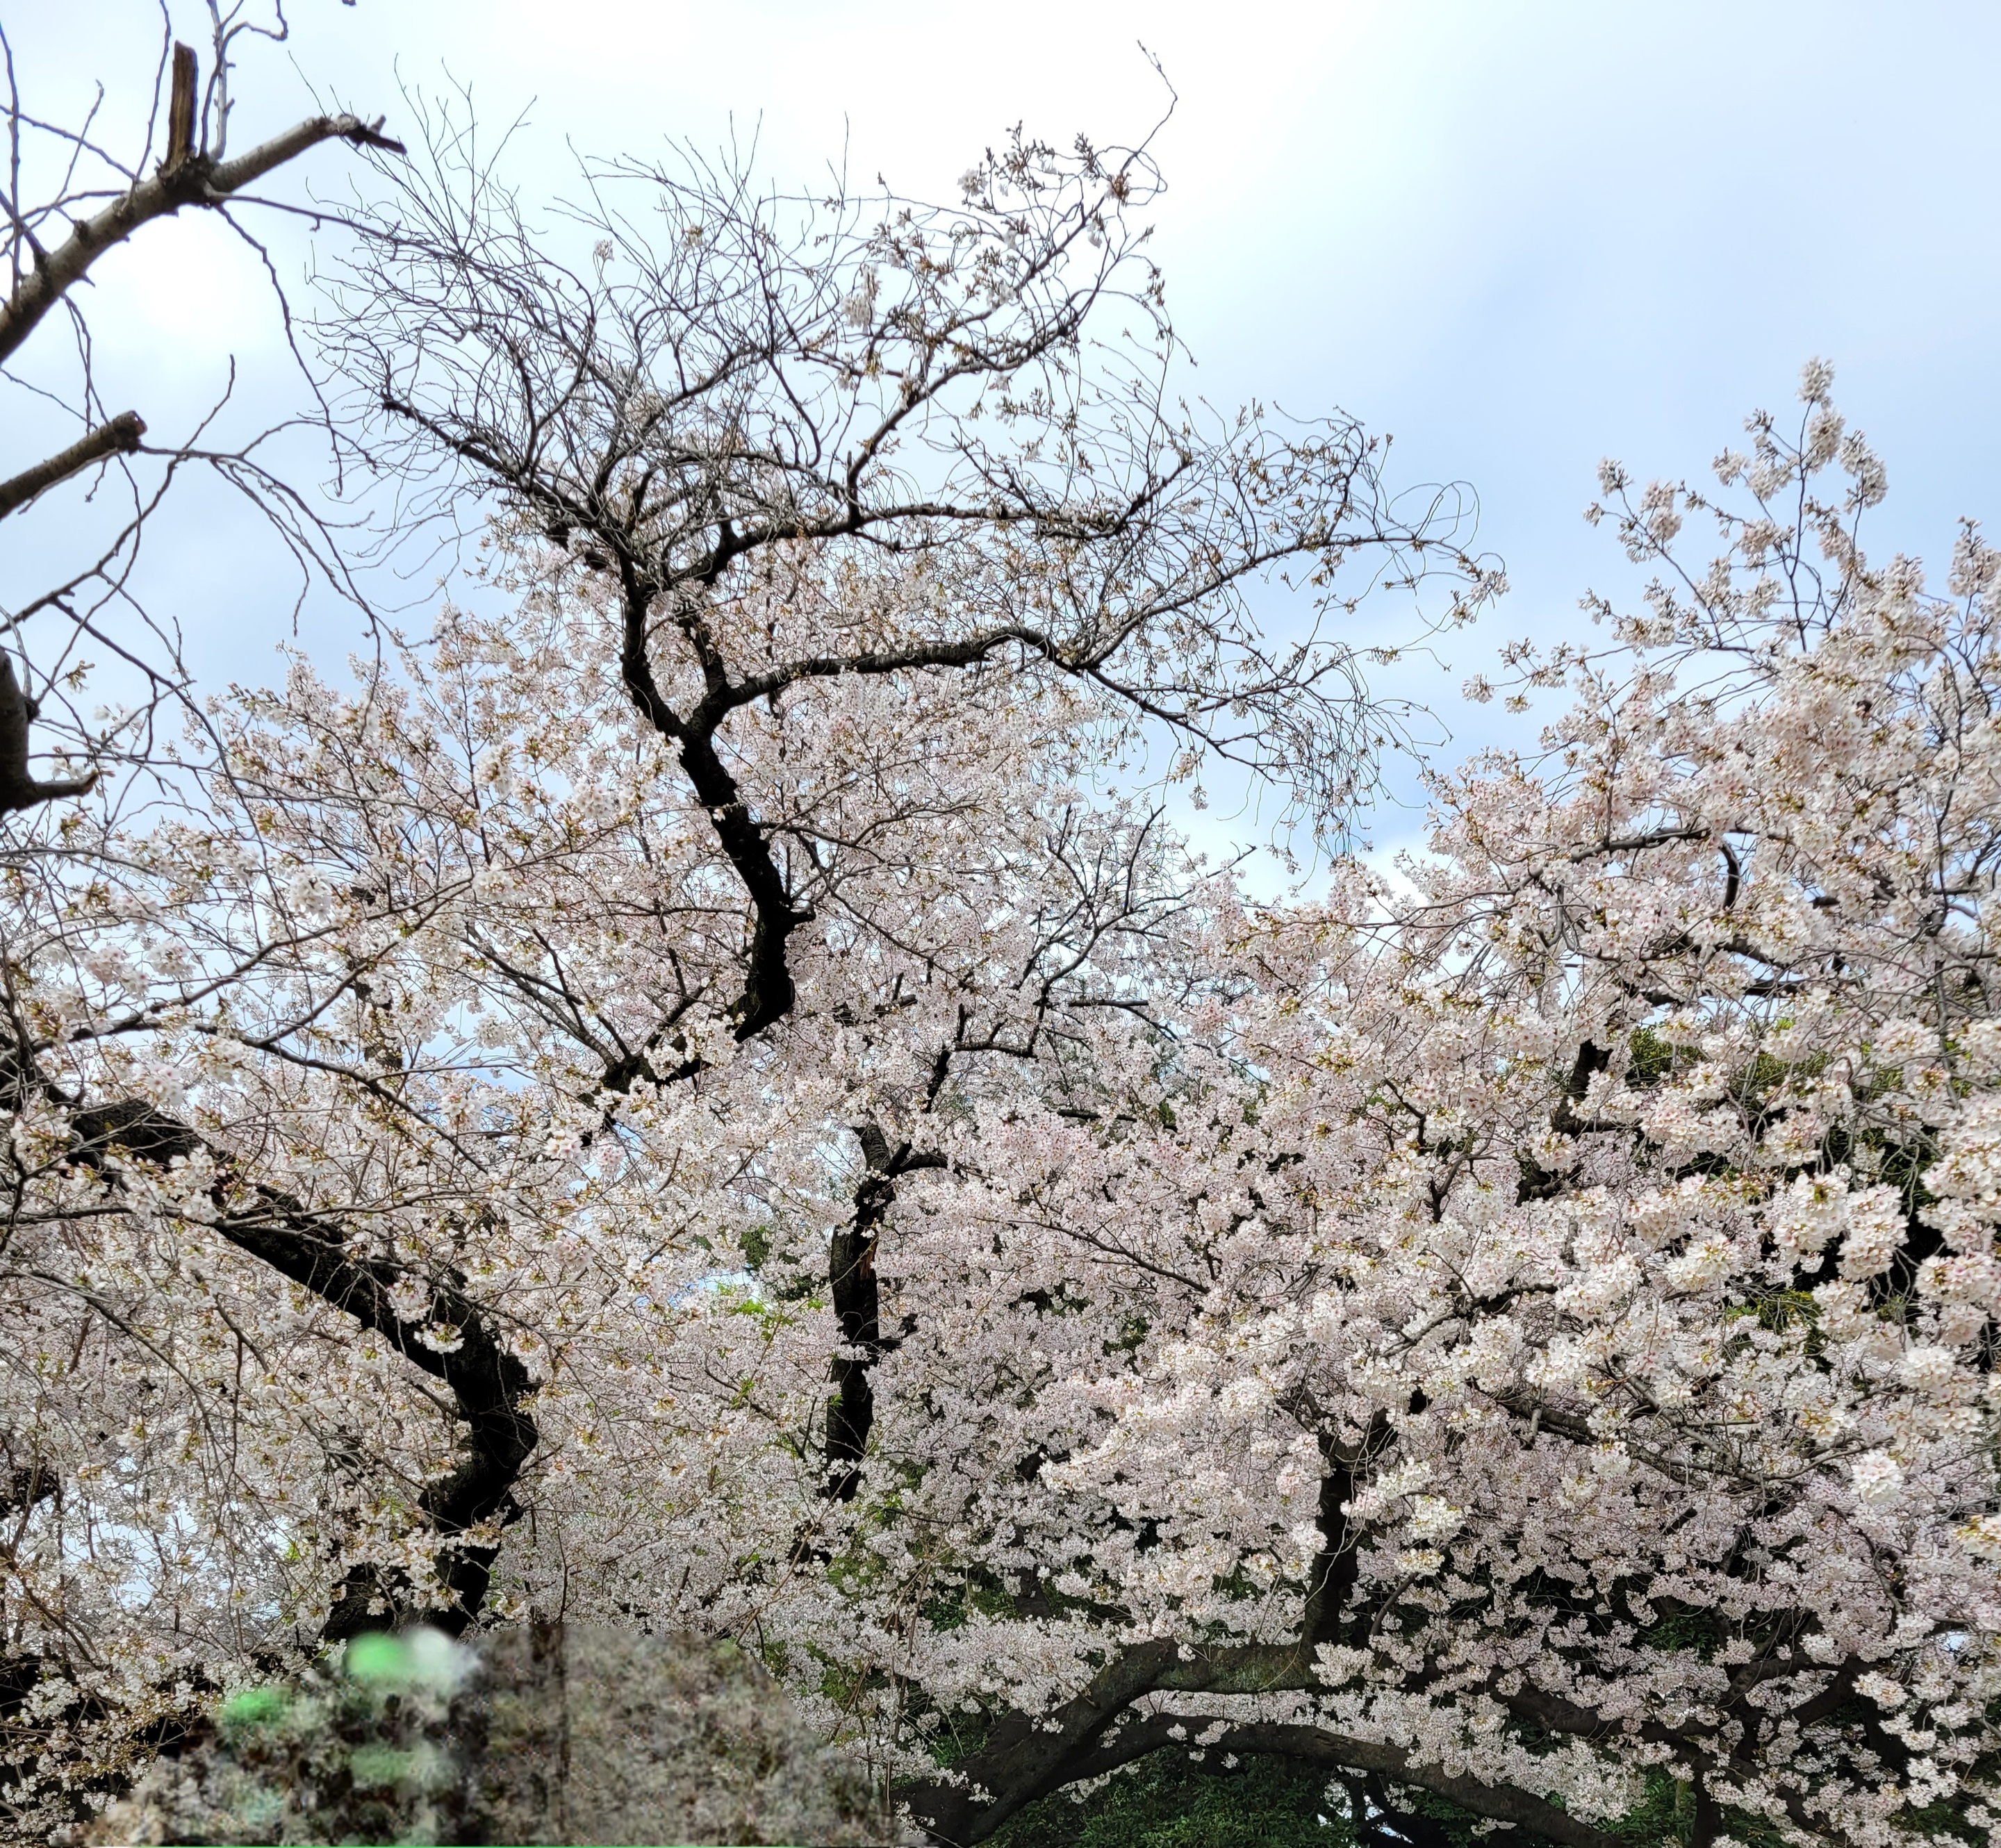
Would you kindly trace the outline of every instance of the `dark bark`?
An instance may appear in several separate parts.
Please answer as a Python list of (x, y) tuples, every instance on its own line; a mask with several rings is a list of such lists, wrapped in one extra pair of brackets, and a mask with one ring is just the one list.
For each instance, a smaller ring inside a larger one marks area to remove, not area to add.
[(1707, 1779), (1698, 1771), (1693, 1783), (1693, 1811), (1689, 1848), (1711, 1848), (1723, 1829), (1723, 1818), (1720, 1806), (1709, 1790)]
[(8, 1519), (30, 1510), (55, 1495), (59, 1484), (54, 1472), (39, 1458), (32, 1458), (26, 1465), (16, 1467), (0, 1475), (0, 1520)]
[(787, 960), (787, 940), (806, 917), (795, 907), (764, 834), (753, 817), (736, 783), (721, 762), (711, 733), (689, 733), (681, 740), (680, 756), (697, 795), (708, 809), (718, 842), (741, 880), (753, 909), (753, 927), (743, 989), (732, 1010), (734, 1037), (747, 1041), (790, 1014), (797, 995)]
[(830, 1241), (829, 1262), (831, 1295), (843, 1349), (832, 1361), (830, 1376), (837, 1390), (827, 1408), (826, 1494), (833, 1499), (851, 1501), (859, 1485), (859, 1468), (872, 1426), (874, 1402), (869, 1373), (896, 1341), (882, 1335), (876, 1259), (881, 1230), (896, 1196), (896, 1181), (909, 1172), (943, 1165), (941, 1156), (914, 1154), (907, 1141), (893, 1150), (880, 1127), (871, 1122), (855, 1129), (868, 1168), (856, 1191), (854, 1213)]
[(1356, 1494), (1362, 1473), (1390, 1434), (1388, 1415), (1379, 1411), (1360, 1443), (1350, 1447), (1323, 1433), (1320, 1444), (1324, 1467), (1320, 1487), (1317, 1512), (1323, 1544), (1314, 1563), (1302, 1629), (1304, 1646), (1310, 1651), (1322, 1643), (1339, 1644), (1343, 1639), (1344, 1620), (1359, 1570), (1358, 1542), (1345, 1509)]
[(167, 152), (161, 166), (163, 172), (175, 172), (194, 154), (199, 66), (193, 47), (176, 42), (173, 48)]
[[(1581, 1043), (1572, 1067), (1549, 1119), (1551, 1126), (1560, 1133), (1575, 1138), (1588, 1133), (1618, 1126), (1596, 1122), (1579, 1115), (1575, 1107), (1586, 1098), (1592, 1078), (1610, 1067), (1610, 1054), (1587, 1039)], [(1547, 1169), (1525, 1152), (1518, 1157), (1520, 1169), (1516, 1198), (1518, 1205), (1558, 1197), (1575, 1183), (1578, 1168)]]
[[(980, 1750), (959, 1761), (953, 1769), (965, 1781), (912, 1785), (898, 1793), (910, 1802), (913, 1815), (935, 1840), (959, 1848), (981, 1841), (1024, 1806), (1081, 1776), (1077, 1768), (1129, 1703), (1156, 1687), (1174, 1664), (1178, 1652), (1174, 1642), (1162, 1638), (1123, 1651), (1100, 1670), (1087, 1688), (1038, 1725), (1023, 1715), (1010, 1715), (997, 1721)], [(982, 1803), (972, 1794), (975, 1786), (990, 1792), (990, 1800)]]
[(95, 785), (98, 774), (94, 771), (78, 779), (37, 780), (28, 770), (30, 725), (40, 712), (39, 703), (28, 695), (17, 679), (11, 658), (0, 652), (0, 813), (27, 810), (44, 802), (83, 793)]
[[(225, 204), (242, 190), (322, 141), (335, 139), (402, 154), (403, 145), (381, 133), (381, 125), (346, 114), (308, 118), (234, 159), (218, 161), (190, 148), (176, 161), (170, 120), (169, 164), (133, 184), (96, 214), (72, 221), (69, 236), (50, 251), (36, 250), (34, 263), (21, 274), (0, 312), (0, 364), (9, 360), (67, 292), (83, 280), (95, 262), (148, 223), (187, 207), (211, 208)], [(192, 84), (193, 53), (176, 47), (176, 89), (182, 54), (185, 54)]]
[[(405, 1321), (392, 1307), (389, 1293), (408, 1273), (394, 1262), (351, 1254), (341, 1226), (278, 1190), (256, 1185), (255, 1206), (229, 1205), (220, 1185), (214, 1230), (227, 1241), (350, 1317), (448, 1390), (466, 1429), (459, 1466), (423, 1491), (418, 1504), (441, 1546), (434, 1586), (395, 1583), (365, 1565), (350, 1575), (324, 1633), (329, 1640), (419, 1619), (455, 1635), (470, 1624), (486, 1596), (497, 1544), (464, 1537), (496, 1520), (504, 1524), (517, 1512), (513, 1493), (539, 1436), (524, 1403), (534, 1385), (523, 1363), (502, 1348), (490, 1319), (465, 1292), (461, 1277), (447, 1271), (426, 1276), (430, 1310), (425, 1323)], [(113, 1153), (162, 1167), (206, 1146), (192, 1129), (145, 1104), (120, 1101), (79, 1111), (72, 1118), (75, 1160), (101, 1171)], [(419, 1339), (419, 1329), (436, 1324), (458, 1330), (456, 1345), (443, 1352)], [(220, 1168), (230, 1167), (227, 1153), (211, 1149)], [(378, 1599), (389, 1606), (386, 1613), (368, 1609)]]
[[(711, 654), (704, 662), (711, 694), (690, 720), (677, 713), (659, 689), (649, 653), (649, 614), (656, 593), (628, 552), (621, 550), (619, 559), (624, 599), (621, 666), (622, 680), (638, 712), (661, 736), (673, 742), (694, 792), (708, 812), (719, 846), (737, 875), (752, 907), (752, 931), (743, 988), (731, 1011), (734, 1037), (745, 1042), (789, 1014), (797, 994), (785, 956), (787, 941), (807, 915), (796, 908), (764, 830), (758, 825), (715, 747), (715, 733), (732, 707), (716, 695), (729, 687), (722, 664)], [(616, 531), (607, 531), (607, 543), (617, 543)]]

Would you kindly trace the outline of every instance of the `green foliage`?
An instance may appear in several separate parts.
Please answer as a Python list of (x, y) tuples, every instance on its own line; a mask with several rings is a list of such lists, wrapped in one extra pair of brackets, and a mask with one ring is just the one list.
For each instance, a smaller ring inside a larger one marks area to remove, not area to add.
[(1283, 1758), (1249, 1758), (1234, 1770), (1223, 1770), (1213, 1759), (1194, 1763), (1181, 1749), (1154, 1753), (1078, 1802), (1059, 1792), (1018, 1812), (991, 1839), (996, 1848), (1353, 1848), (1353, 1837), (1338, 1798), (1328, 1800), (1327, 1773)]
[(163, 1841), (214, 1843), (434, 1843), (457, 1838), (461, 1772), (453, 1744), (452, 1702), (474, 1665), (471, 1655), (433, 1631), (416, 1630), (400, 1636), (364, 1635), (315, 1666), (294, 1683), (242, 1689), (222, 1705), (212, 1738), (155, 1768), (132, 1800), (108, 1811), (96, 1839), (106, 1842)]
[(805, 1253), (786, 1241), (778, 1227), (767, 1224), (752, 1227), (743, 1234), (741, 1242), (746, 1267), (758, 1279), (763, 1292), (773, 1303), (789, 1304), (813, 1297), (824, 1283), (823, 1269), (809, 1264)]
[(1637, 1091), (1652, 1088), (1671, 1074), (1679, 1064), (1693, 1063), (1692, 1056), (1648, 1026), (1636, 1028), (1627, 1039), (1629, 1061), (1625, 1081), (1628, 1088)]
[[(991, 1838), (995, 1848), (1352, 1848), (1355, 1840), (1339, 1792), (1329, 1799), (1327, 1772), (1282, 1758), (1251, 1758), (1233, 1770), (1222, 1770), (1213, 1759), (1198, 1764), (1178, 1749), (1155, 1754), (1077, 1803), (1060, 1791), (1023, 1809)], [(1632, 1848), (1685, 1848), (1693, 1830), (1692, 1786), (1658, 1770), (1648, 1773), (1641, 1802), (1604, 1831)], [(1477, 1848), (1475, 1818), (1445, 1799), (1408, 1789), (1397, 1793), (1397, 1802), (1439, 1827), (1456, 1848)], [(1747, 1848), (1780, 1848), (1778, 1833), (1755, 1818), (1732, 1810), (1727, 1815), (1732, 1835)], [(1541, 1838), (1518, 1829), (1504, 1837), (1522, 1848), (1545, 1848)]]

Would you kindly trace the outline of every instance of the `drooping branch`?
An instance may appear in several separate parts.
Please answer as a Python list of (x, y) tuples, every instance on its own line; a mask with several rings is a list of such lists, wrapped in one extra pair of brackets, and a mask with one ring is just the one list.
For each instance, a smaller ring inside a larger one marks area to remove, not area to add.
[(1316, 1689), (1310, 1655), (1296, 1645), (1255, 1645), (1191, 1652), (1184, 1660), (1180, 1644), (1171, 1638), (1157, 1638), (1122, 1651), (1113, 1656), (1080, 1693), (1040, 1717), (1010, 1714), (996, 1724), (981, 1749), (955, 1762), (952, 1780), (914, 1783), (899, 1793), (911, 1803), (913, 1813), (937, 1839), (959, 1848), (983, 1839), (1025, 1805), (1075, 1780), (1101, 1739), (1133, 1701), (1161, 1692), (1256, 1693)]
[[(1518, 1789), (1488, 1785), (1468, 1776), (1450, 1774), (1438, 1765), (1417, 1762), (1411, 1752), (1388, 1743), (1364, 1740), (1309, 1725), (1265, 1722), (1236, 1724), (1202, 1749), (1215, 1755), (1282, 1756), (1340, 1771), (1362, 1773), (1373, 1784), (1383, 1778), (1446, 1798), (1478, 1818), (1528, 1828), (1564, 1848), (1614, 1848), (1622, 1839), (1585, 1824), (1541, 1798)], [(1188, 1734), (1205, 1728), (1203, 1721), (1168, 1712), (1129, 1721), (1077, 1771), (1078, 1778), (1097, 1776), (1171, 1745), (1185, 1749)]]
[[(902, 1792), (934, 1839), (958, 1848), (982, 1842), (1023, 1807), (1069, 1785), (1102, 1776), (1152, 1752), (1178, 1744), (1209, 1722), (1170, 1711), (1133, 1716), (1133, 1704), (1158, 1694), (1237, 1695), (1319, 1690), (1314, 1660), (1318, 1645), (1341, 1640), (1344, 1611), (1359, 1576), (1355, 1537), (1345, 1510), (1388, 1429), (1382, 1418), (1355, 1444), (1322, 1439), (1325, 1465), (1319, 1498), (1322, 1547), (1314, 1564), (1298, 1642), (1188, 1651), (1164, 1638), (1119, 1651), (1081, 1694), (1042, 1717), (1007, 1716), (995, 1726), (981, 1749), (956, 1762), (952, 1779), (913, 1784)], [(1449, 1773), (1390, 1743), (1361, 1740), (1313, 1725), (1243, 1722), (1205, 1748), (1219, 1753), (1284, 1755), (1367, 1778), (1384, 1778), (1447, 1798), (1478, 1817), (1528, 1827), (1567, 1848), (1611, 1848), (1617, 1839), (1579, 1822), (1532, 1792)], [(1606, 1729), (1600, 1715), (1533, 1690), (1519, 1690), (1503, 1703), (1529, 1724), (1569, 1736), (1596, 1737)], [(1691, 1739), (1657, 1726), (1642, 1735), (1686, 1753)]]
[[(454, 1634), (472, 1622), (485, 1599), (498, 1546), (489, 1536), (517, 1512), (512, 1493), (539, 1437), (525, 1403), (533, 1384), (524, 1364), (502, 1344), (490, 1317), (465, 1291), (463, 1279), (449, 1272), (423, 1277), (429, 1306), (417, 1318), (398, 1313), (392, 1293), (411, 1276), (401, 1265), (350, 1253), (342, 1227), (277, 1189), (253, 1183), (254, 1203), (239, 1203), (219, 1181), (214, 1230), (230, 1244), (354, 1320), (407, 1361), (445, 1386), (466, 1429), (460, 1464), (423, 1491), (418, 1505), (440, 1544), (434, 1590), (396, 1585), (366, 1570), (350, 1577), (348, 1592), (329, 1619), (325, 1634), (336, 1641), (363, 1630), (419, 1618)], [(71, 1119), (74, 1161), (104, 1172), (114, 1156), (160, 1167), (206, 1152), (226, 1176), (234, 1164), (168, 1114), (143, 1103), (121, 1100), (77, 1111)], [(387, 1614), (371, 1610), (379, 1598), (392, 1605)]]
[[(1298, 1641), (1188, 1651), (1166, 1638), (1139, 1644), (1117, 1653), (1081, 1694), (1038, 1719), (1013, 1715), (998, 1723), (980, 1750), (955, 1764), (954, 1781), (912, 1786), (907, 1792), (915, 1813), (939, 1841), (959, 1846), (983, 1840), (1021, 1807), (1081, 1779), (1101, 1774), (1164, 1744), (1174, 1715), (1162, 1721), (1161, 1738), (1129, 1747), (1151, 1722), (1121, 1719), (1133, 1701), (1161, 1693), (1241, 1694), (1317, 1690), (1314, 1655), (1321, 1643), (1339, 1641), (1345, 1611), (1359, 1572), (1356, 1538), (1345, 1509), (1388, 1431), (1387, 1419), (1380, 1417), (1355, 1445), (1323, 1439), (1324, 1470), (1318, 1503), (1322, 1544), (1313, 1564)], [(1408, 1760), (1400, 1754), (1393, 1758), (1348, 1760), (1355, 1769), (1386, 1769), (1402, 1776)], [(978, 1802), (969, 1793), (976, 1786), (990, 1794)]]
[[(934, 1840), (959, 1848), (983, 1842), (1024, 1806), (1074, 1783), (1102, 1776), (1158, 1749), (1187, 1744), (1188, 1735), (1208, 1727), (1206, 1717), (1167, 1711), (1129, 1716), (1131, 1704), (1150, 1694), (1178, 1692), (1233, 1695), (1317, 1687), (1301, 1652), (1262, 1645), (1195, 1654), (1185, 1662), (1178, 1645), (1164, 1639), (1124, 1651), (1097, 1676), (1085, 1692), (1038, 1722), (1014, 1717), (997, 1724), (983, 1748), (955, 1764), (952, 1780), (912, 1784), (900, 1792)], [(1390, 1743), (1356, 1738), (1314, 1725), (1263, 1722), (1235, 1723), (1203, 1749), (1220, 1754), (1284, 1756), (1342, 1771), (1385, 1778), (1444, 1798), (1480, 1818), (1524, 1826), (1567, 1848), (1613, 1848), (1620, 1839), (1580, 1822), (1532, 1792), (1450, 1772)]]

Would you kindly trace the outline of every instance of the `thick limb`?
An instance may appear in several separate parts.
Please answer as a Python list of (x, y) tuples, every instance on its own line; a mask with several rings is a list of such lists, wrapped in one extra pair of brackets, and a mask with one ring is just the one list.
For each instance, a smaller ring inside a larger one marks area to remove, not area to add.
[[(393, 1586), (364, 1572), (352, 1578), (325, 1630), (331, 1640), (390, 1622), (419, 1618), (454, 1634), (472, 1623), (486, 1595), (498, 1545), (485, 1536), (514, 1515), (513, 1491), (539, 1438), (524, 1403), (533, 1387), (525, 1366), (503, 1345), (491, 1317), (465, 1293), (461, 1279), (448, 1273), (425, 1278), (430, 1300), (424, 1317), (407, 1321), (393, 1306), (390, 1294), (406, 1274), (391, 1261), (360, 1258), (349, 1251), (343, 1228), (274, 1188), (255, 1187), (255, 1204), (229, 1206), (212, 1223), (223, 1239), (356, 1321), (447, 1389), (466, 1429), (458, 1466), (424, 1491), (419, 1505), (440, 1544), (434, 1587)], [(76, 1161), (102, 1171), (113, 1155), (159, 1165), (193, 1155), (204, 1146), (192, 1129), (146, 1105), (123, 1101), (79, 1111), (72, 1120)], [(433, 1328), (452, 1331), (443, 1349), (422, 1338)], [(368, 1610), (379, 1595), (393, 1607), (388, 1618)], [(210, 1150), (222, 1169), (231, 1165), (226, 1153)]]

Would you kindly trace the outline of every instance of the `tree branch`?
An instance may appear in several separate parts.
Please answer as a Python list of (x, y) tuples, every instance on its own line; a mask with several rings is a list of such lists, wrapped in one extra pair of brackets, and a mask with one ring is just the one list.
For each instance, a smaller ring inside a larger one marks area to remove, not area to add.
[[(33, 266), (19, 279), (0, 314), (0, 364), (12, 357), (57, 302), (86, 275), (94, 262), (147, 223), (189, 206), (211, 208), (221, 205), (245, 186), (326, 140), (343, 139), (353, 144), (403, 154), (403, 144), (382, 134), (381, 119), (371, 124), (350, 114), (309, 117), (235, 159), (216, 162), (175, 141), (171, 124), (168, 159), (155, 173), (137, 182), (100, 211), (74, 224), (70, 236), (46, 253), (37, 251)], [(183, 47), (176, 47), (176, 89), (177, 92)], [(193, 54), (186, 53), (192, 76)]]
[[(512, 1491), (539, 1439), (536, 1424), (523, 1405), (534, 1385), (523, 1363), (501, 1346), (488, 1319), (451, 1273), (424, 1279), (430, 1296), (427, 1321), (406, 1321), (392, 1306), (390, 1293), (407, 1273), (392, 1262), (353, 1257), (345, 1249), (345, 1234), (285, 1193), (258, 1183), (259, 1207), (224, 1209), (212, 1223), (223, 1239), (360, 1323), (412, 1364), (444, 1383), (468, 1429), (461, 1465), (423, 1491), (418, 1505), (440, 1540), (436, 1597), (413, 1591), (397, 1610), (399, 1591), (368, 1568), (353, 1575), (323, 1633), (329, 1641), (418, 1618), (454, 1635), (472, 1623), (485, 1596), (498, 1546), (462, 1537), (515, 1514)], [(121, 1100), (78, 1112), (72, 1119), (74, 1160), (101, 1172), (113, 1154), (162, 1168), (205, 1151), (225, 1171), (231, 1160), (176, 1119), (140, 1101)], [(440, 1326), (456, 1331), (443, 1349), (425, 1342), (420, 1335)], [(370, 1610), (379, 1595), (392, 1606), (386, 1617)], [(225, 1205), (226, 1188), (218, 1184), (217, 1204)]]
[(37, 780), (28, 773), (29, 726), (39, 712), (39, 703), (26, 694), (16, 677), (10, 656), (0, 653), (0, 814), (26, 810), (47, 802), (86, 792), (96, 782), (98, 772), (92, 771), (78, 779)]
[(148, 427), (134, 411), (126, 411), (94, 429), (74, 444), (0, 485), (0, 518), (5, 517), (51, 487), (112, 454), (136, 451)]
[[(1413, 1763), (1411, 1753), (1394, 1745), (1349, 1737), (1309, 1725), (1267, 1722), (1237, 1724), (1203, 1749), (1215, 1754), (1270, 1755), (1383, 1777), (1443, 1798), (1483, 1818), (1524, 1826), (1567, 1848), (1616, 1848), (1620, 1839), (1583, 1823), (1543, 1799), (1513, 1787), (1490, 1786), (1470, 1777), (1449, 1775), (1436, 1765)], [(1108, 1748), (1095, 1756), (1077, 1776), (1094, 1776), (1168, 1745), (1185, 1746), (1185, 1740), (1171, 1738), (1171, 1729), (1178, 1727), (1184, 1735), (1204, 1728), (1202, 1718), (1157, 1714), (1122, 1728)]]
[(830, 1289), (844, 1350), (831, 1363), (830, 1377), (838, 1390), (828, 1407), (826, 1494), (832, 1499), (852, 1500), (859, 1485), (859, 1466), (872, 1427), (874, 1401), (868, 1373), (883, 1353), (896, 1343), (882, 1337), (875, 1260), (881, 1228), (896, 1196), (896, 1182), (907, 1173), (945, 1166), (945, 1157), (935, 1153), (914, 1154), (907, 1141), (893, 1151), (879, 1125), (870, 1121), (855, 1126), (868, 1170), (856, 1191), (854, 1214), (830, 1241), (829, 1258)]

